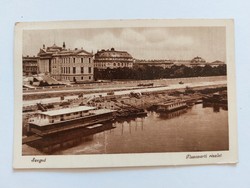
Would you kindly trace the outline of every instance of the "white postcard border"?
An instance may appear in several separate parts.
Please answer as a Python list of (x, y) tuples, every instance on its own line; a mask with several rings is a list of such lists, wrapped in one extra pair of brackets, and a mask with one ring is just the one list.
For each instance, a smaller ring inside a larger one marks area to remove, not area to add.
[[(210, 20), (206, 19), (188, 20), (180, 19), (176, 20), (127, 20), (79, 21), (42, 22), (26, 23), (16, 23), (15, 30), (14, 64), (15, 101), (14, 138), (14, 145), (13, 168), (17, 169), (57, 168), (84, 168), (117, 167), (152, 166), (183, 165), (217, 164), (234, 164), (238, 162), (237, 123), (236, 88), (234, 54), (234, 24), (233, 20)], [(58, 29), (83, 28), (136, 27), (199, 27), (211, 26), (226, 27), (227, 63), (228, 98), (228, 118), (229, 130), (229, 151), (190, 152), (153, 153), (137, 154), (102, 154), (70, 155), (57, 155), (35, 156), (22, 156), (22, 72), (22, 34), (24, 30)], [(196, 158), (188, 158), (189, 155), (198, 157)]]

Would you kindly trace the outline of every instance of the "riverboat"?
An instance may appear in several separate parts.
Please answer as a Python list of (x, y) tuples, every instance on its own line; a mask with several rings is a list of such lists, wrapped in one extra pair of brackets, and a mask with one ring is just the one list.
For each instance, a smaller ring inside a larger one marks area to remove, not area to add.
[(30, 119), (28, 127), (28, 132), (36, 134), (40, 136), (44, 136), (57, 133), (64, 132), (74, 129), (81, 128), (110, 121), (114, 119), (115, 110), (105, 109), (98, 109), (94, 107), (86, 106), (79, 106), (75, 107), (67, 108), (41, 112), (37, 113), (34, 117)]
[(156, 112), (171, 112), (185, 108), (187, 108), (188, 107), (186, 102), (184, 101), (173, 101), (175, 102), (171, 102), (157, 105), (156, 110)]

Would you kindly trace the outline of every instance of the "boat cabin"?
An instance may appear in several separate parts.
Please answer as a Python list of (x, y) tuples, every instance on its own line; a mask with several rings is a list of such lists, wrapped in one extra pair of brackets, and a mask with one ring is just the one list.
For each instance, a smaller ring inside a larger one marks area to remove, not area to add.
[(94, 113), (92, 111), (96, 109), (95, 107), (83, 106), (77, 106), (77, 107), (61, 109), (43, 112), (37, 113), (36, 117), (31, 119), (30, 122), (38, 125), (45, 125), (50, 124), (57, 123), (73, 119), (75, 119), (88, 116)]
[(176, 110), (187, 107), (187, 106), (186, 102), (182, 101), (177, 101), (175, 102), (167, 103), (159, 105), (158, 107), (158, 111), (171, 111)]

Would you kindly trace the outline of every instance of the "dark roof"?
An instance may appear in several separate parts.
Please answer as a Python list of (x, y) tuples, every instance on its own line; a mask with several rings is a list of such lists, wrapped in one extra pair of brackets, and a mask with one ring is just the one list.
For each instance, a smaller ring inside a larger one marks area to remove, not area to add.
[(128, 52), (124, 51), (118, 51), (113, 48), (109, 49), (111, 50), (107, 49), (109, 50), (104, 50), (104, 49), (100, 51), (97, 51), (96, 55), (95, 53), (95, 57), (101, 57), (105, 58), (114, 57), (121, 58), (119, 57), (126, 58), (133, 58)]
[(203, 64), (207, 62), (202, 58), (197, 56), (198, 57), (196, 57), (191, 60), (191, 64)]

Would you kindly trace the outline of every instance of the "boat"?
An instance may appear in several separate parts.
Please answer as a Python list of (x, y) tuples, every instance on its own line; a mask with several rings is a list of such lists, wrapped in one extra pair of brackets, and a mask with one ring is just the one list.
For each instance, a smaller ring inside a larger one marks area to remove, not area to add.
[(175, 102), (163, 103), (165, 104), (160, 104), (156, 106), (156, 110), (154, 111), (159, 112), (171, 112), (185, 108), (187, 108), (188, 107), (186, 102), (184, 101), (173, 101)]
[(227, 102), (227, 97), (224, 96), (219, 93), (215, 93), (211, 96), (209, 96), (203, 97), (203, 103), (206, 103), (219, 104), (227, 105), (228, 101)]
[(92, 140), (95, 134), (114, 129), (116, 127), (112, 124), (114, 123), (110, 121), (104, 123), (91, 125), (80, 128), (75, 129), (71, 129), (67, 131), (62, 131), (55, 135), (51, 134), (43, 136), (39, 136), (36, 134), (23, 138), (23, 144), (27, 144), (31, 147), (35, 148), (43, 153), (47, 154), (51, 154), (57, 151), (59, 151), (73, 147), (89, 141)]
[(117, 119), (118, 118), (133, 117), (143, 117), (147, 116), (147, 112), (146, 112), (142, 109), (126, 109), (128, 110), (123, 110), (117, 111), (115, 115)]
[(140, 87), (142, 86), (145, 87), (149, 86), (147, 87), (153, 87), (154, 83), (148, 83), (144, 84), (143, 83), (136, 85)]
[(54, 110), (42, 112), (38, 112), (34, 117), (29, 120), (28, 128), (28, 132), (41, 136), (46, 136), (51, 134), (55, 134), (68, 131), (74, 129), (86, 127), (97, 124), (100, 124), (109, 121), (113, 121), (114, 117), (115, 110), (105, 109), (97, 109), (96, 107), (86, 106), (78, 106), (74, 107), (66, 108)]
[(187, 111), (188, 110), (184, 108), (182, 109), (166, 113), (165, 112), (161, 113), (159, 113), (159, 118), (164, 119), (169, 119), (177, 117), (183, 115), (181, 114), (185, 114)]

